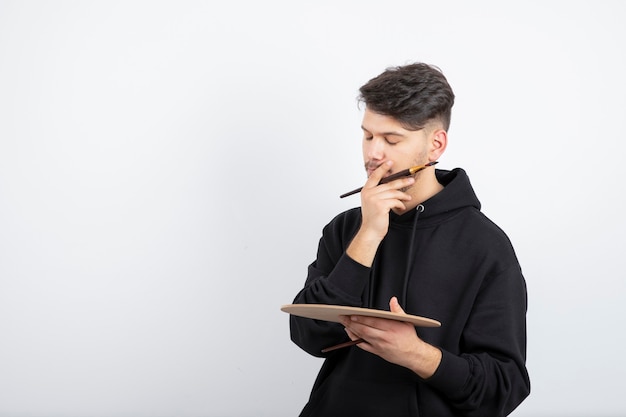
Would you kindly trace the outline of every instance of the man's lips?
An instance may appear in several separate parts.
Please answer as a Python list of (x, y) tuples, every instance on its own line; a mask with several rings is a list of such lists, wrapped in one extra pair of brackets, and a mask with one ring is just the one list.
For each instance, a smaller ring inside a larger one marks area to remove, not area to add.
[[(366, 165), (366, 167), (367, 177), (371, 176), (371, 174), (381, 165)], [(382, 178), (389, 176), (393, 174), (393, 172), (389, 171), (384, 175), (384, 177)]]
[(373, 164), (366, 164), (365, 166), (368, 178), (378, 167), (382, 164), (375, 165)]

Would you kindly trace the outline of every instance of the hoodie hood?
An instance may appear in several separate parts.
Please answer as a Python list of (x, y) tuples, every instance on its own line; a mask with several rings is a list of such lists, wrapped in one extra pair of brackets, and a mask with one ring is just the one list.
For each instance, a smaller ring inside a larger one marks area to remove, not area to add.
[[(437, 169), (435, 172), (438, 182), (444, 186), (444, 189), (429, 199), (422, 203), (423, 209), (419, 214), (419, 224), (425, 226), (445, 219), (459, 210), (470, 207), (480, 210), (481, 205), (471, 185), (469, 178), (466, 173), (462, 168), (456, 168), (452, 170), (441, 170)], [(392, 222), (400, 225), (406, 222), (409, 227), (413, 226), (411, 222), (414, 218), (416, 210), (411, 210), (401, 215), (390, 212), (390, 217)]]

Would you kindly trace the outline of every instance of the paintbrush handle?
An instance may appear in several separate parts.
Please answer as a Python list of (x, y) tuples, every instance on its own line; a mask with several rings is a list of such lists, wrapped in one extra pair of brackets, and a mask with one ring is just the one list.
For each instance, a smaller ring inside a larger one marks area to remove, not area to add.
[[(413, 167), (388, 176), (381, 179), (380, 184), (384, 184), (394, 180), (400, 178), (412, 175), (430, 166), (437, 164), (436, 160), (425, 165)], [(340, 195), (340, 198), (344, 198), (351, 195), (361, 192), (363, 187), (362, 187), (356, 189)]]
[(342, 348), (351, 346), (364, 342), (364, 339), (358, 338), (360, 339), (353, 340), (343, 343), (338, 344), (321, 350), (322, 353), (326, 353), (332, 351)]
[[(384, 184), (392, 181), (396, 179), (412, 175), (411, 169), (407, 169), (388, 176), (381, 179), (379, 183), (380, 184)], [(424, 168), (425, 167), (421, 167), (421, 168), (414, 171), (413, 173), (418, 171)]]

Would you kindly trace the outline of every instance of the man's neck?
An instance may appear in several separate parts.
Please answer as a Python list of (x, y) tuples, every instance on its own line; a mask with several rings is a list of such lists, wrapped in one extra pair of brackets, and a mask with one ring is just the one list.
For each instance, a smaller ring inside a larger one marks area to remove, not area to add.
[(425, 172), (419, 176), (416, 182), (406, 192), (410, 194), (412, 198), (411, 200), (405, 203), (406, 210), (392, 210), (397, 214), (401, 215), (415, 208), (444, 189), (444, 186), (437, 181), (434, 171), (433, 169), (432, 172)]

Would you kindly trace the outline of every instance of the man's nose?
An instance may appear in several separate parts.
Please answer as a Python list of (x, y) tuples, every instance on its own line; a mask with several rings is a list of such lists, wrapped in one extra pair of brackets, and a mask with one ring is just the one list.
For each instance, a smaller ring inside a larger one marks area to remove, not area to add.
[(382, 160), (384, 156), (384, 141), (380, 138), (372, 138), (369, 142), (367, 152), (368, 159), (373, 160)]

